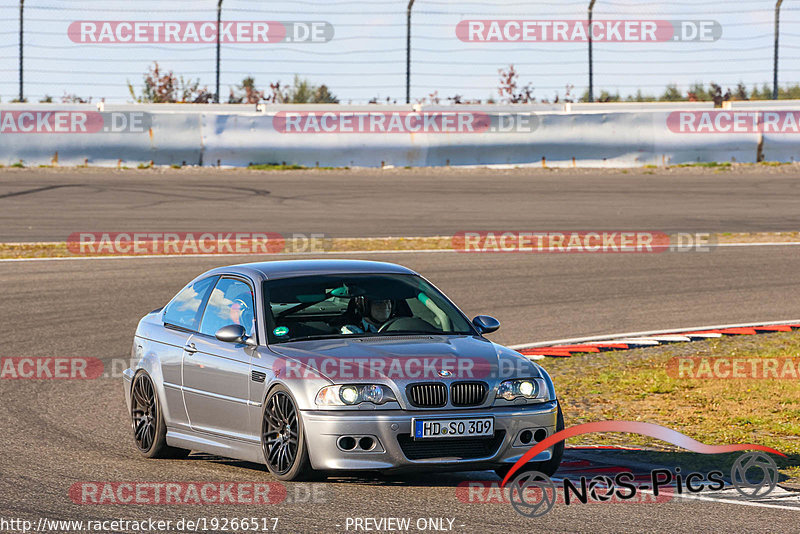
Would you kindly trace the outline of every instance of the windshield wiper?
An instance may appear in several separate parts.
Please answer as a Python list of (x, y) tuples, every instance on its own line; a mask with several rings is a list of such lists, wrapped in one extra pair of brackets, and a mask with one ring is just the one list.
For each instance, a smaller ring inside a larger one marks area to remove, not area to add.
[(443, 335), (449, 333), (441, 332), (435, 332), (419, 330), (393, 330), (389, 331), (374, 333), (378, 336), (408, 335), (426, 335), (430, 336), (435, 335)]
[(289, 342), (310, 340), (323, 339), (346, 339), (360, 337), (365, 337), (365, 334), (343, 334), (340, 333), (336, 334), (323, 334), (303, 336), (298, 337), (286, 340), (284, 342)]

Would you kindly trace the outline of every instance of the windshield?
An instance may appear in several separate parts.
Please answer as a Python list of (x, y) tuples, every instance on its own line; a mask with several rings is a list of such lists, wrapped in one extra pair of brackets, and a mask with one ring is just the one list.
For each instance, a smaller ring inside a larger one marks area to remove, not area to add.
[(270, 344), (309, 339), (338, 338), (408, 334), (451, 334), (474, 335), (476, 332), (461, 312), (434, 287), (419, 276), (388, 274), (338, 274), (306, 276), (264, 282), (264, 292), (268, 307), (267, 328)]

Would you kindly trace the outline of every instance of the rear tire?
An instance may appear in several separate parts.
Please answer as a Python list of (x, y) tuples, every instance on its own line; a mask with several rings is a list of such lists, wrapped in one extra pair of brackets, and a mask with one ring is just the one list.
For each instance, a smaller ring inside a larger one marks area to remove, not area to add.
[(282, 481), (302, 480), (312, 477), (313, 473), (310, 464), (303, 426), (299, 411), (293, 397), (288, 389), (282, 385), (277, 385), (270, 392), (265, 402), (262, 420), (262, 450), (266, 466), (272, 475)]
[(135, 445), (142, 455), (149, 458), (184, 458), (189, 454), (189, 450), (167, 446), (166, 440), (166, 426), (159, 398), (151, 378), (145, 371), (141, 371), (134, 376), (131, 388), (131, 421)]
[[(556, 473), (563, 457), (565, 445), (565, 441), (563, 440), (553, 446), (553, 453), (550, 460), (538, 462), (529, 462), (520, 468), (516, 473), (520, 473), (528, 471), (537, 471), (551, 477)], [(560, 404), (558, 402), (556, 432), (564, 430), (565, 426), (563, 414)], [(504, 466), (495, 469), (495, 473), (503, 480), (513, 466)]]

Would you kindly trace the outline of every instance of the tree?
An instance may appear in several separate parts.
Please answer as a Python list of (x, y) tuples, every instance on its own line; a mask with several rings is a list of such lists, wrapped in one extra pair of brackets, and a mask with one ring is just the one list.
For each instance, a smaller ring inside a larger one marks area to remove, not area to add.
[(302, 79), (297, 75), (295, 75), (292, 86), (287, 88), (283, 95), (285, 103), (338, 103), (339, 101), (329, 90), (326, 85), (316, 86), (312, 85), (307, 79)]
[(240, 103), (255, 104), (266, 99), (265, 92), (256, 90), (254, 78), (248, 75), (237, 88), (236, 94), (233, 89), (230, 90), (229, 103)]
[(329, 90), (326, 85), (323, 84), (315, 88), (314, 92), (313, 101), (315, 103), (339, 103), (339, 100)]
[[(67, 94), (66, 91), (63, 97), (62, 95), (61, 102), (63, 103), (80, 104), (91, 103), (92, 98), (85, 99), (75, 94)], [(49, 101), (47, 102), (52, 102), (52, 97), (48, 97)]]
[(751, 99), (756, 100), (767, 100), (772, 98), (772, 89), (765, 83), (760, 90), (757, 86), (754, 86), (751, 95)]
[[(649, 95), (644, 95), (641, 89), (638, 89), (635, 95), (630, 95), (625, 99), (630, 102), (648, 102), (657, 101), (656, 97)], [(681, 93), (678, 93), (679, 98)]]
[(500, 79), (500, 84), (498, 90), (501, 99), (511, 104), (520, 103), (532, 103), (536, 101), (533, 95), (534, 88), (529, 84), (522, 87), (518, 87), (518, 80), (519, 76), (512, 63), (507, 70), (499, 69)]
[(128, 88), (131, 95), (136, 102), (145, 103), (208, 103), (213, 101), (213, 94), (207, 90), (207, 87), (200, 88), (199, 80), (184, 79), (183, 77), (176, 77), (173, 71), (162, 72), (157, 61), (144, 73), (144, 86), (141, 95), (137, 96), (132, 84), (128, 81)]
[(292, 86), (282, 86), (280, 81), (270, 84), (270, 95), (264, 98), (265, 101), (275, 103), (328, 103), (332, 104), (339, 103), (338, 98), (332, 94), (326, 85), (315, 86), (306, 79), (301, 79), (299, 76), (295, 75)]
[(417, 104), (430, 104), (435, 105), (440, 103), (440, 98), (438, 95), (438, 91), (434, 91), (427, 96), (417, 100)]
[(722, 93), (722, 87), (712, 82), (710, 85), (710, 94), (711, 98), (714, 102), (715, 107), (722, 107), (723, 101), (727, 101), (731, 99), (731, 95), (730, 90), (727, 90), (725, 94)]
[(748, 93), (747, 89), (743, 82), (739, 82), (734, 93), (732, 97), (735, 100), (740, 100), (744, 101), (749, 100)]
[[(600, 103), (609, 102), (618, 102), (622, 100), (619, 94), (611, 94), (606, 90), (602, 90), (599, 96), (595, 98), (595, 101)], [(581, 101), (587, 102), (589, 98), (589, 93), (587, 88), (581, 97)]]
[[(681, 101), (685, 99), (675, 84), (671, 84), (666, 87), (665, 91), (662, 95), (659, 100), (664, 101)], [(637, 94), (641, 95), (641, 90)]]

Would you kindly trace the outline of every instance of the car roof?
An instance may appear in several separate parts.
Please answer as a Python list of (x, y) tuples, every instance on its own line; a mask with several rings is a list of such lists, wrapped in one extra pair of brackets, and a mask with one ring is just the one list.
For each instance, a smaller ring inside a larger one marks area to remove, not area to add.
[(306, 260), (286, 260), (246, 263), (216, 268), (203, 275), (220, 274), (240, 274), (247, 275), (252, 278), (275, 279), (299, 276), (331, 274), (346, 274), (369, 273), (392, 274), (418, 274), (405, 267), (393, 263), (359, 260), (322, 259), (310, 259)]

